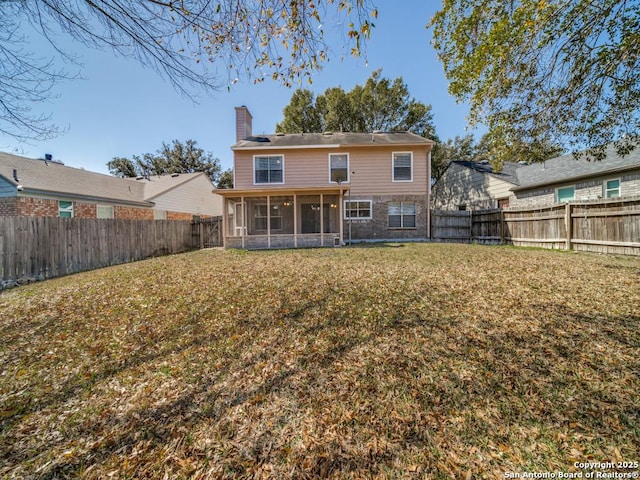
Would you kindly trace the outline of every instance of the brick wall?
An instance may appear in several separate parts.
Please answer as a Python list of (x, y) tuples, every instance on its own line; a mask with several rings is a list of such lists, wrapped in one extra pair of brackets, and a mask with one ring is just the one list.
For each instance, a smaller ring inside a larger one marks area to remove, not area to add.
[(48, 199), (25, 197), (18, 197), (18, 210), (17, 214), (20, 216), (56, 217), (58, 216), (58, 201)]
[(84, 203), (78, 202), (74, 202), (74, 217), (81, 218), (97, 218), (97, 205), (95, 204)]
[[(394, 195), (392, 196), (352, 197), (350, 201), (365, 200), (372, 200), (372, 219), (368, 220), (360, 220), (352, 219), (351, 224), (351, 236), (352, 240), (399, 239), (423, 239), (427, 237), (428, 207), (426, 201), (426, 195)], [(398, 229), (388, 227), (388, 202), (412, 202), (416, 204), (416, 228)], [(349, 221), (345, 219), (344, 226), (344, 239), (348, 242)], [(349, 200), (347, 195), (344, 200)]]
[(0, 198), (0, 216), (15, 216), (18, 214), (17, 199), (16, 197), (10, 197), (8, 198)]
[(168, 211), (167, 214), (167, 220), (191, 220), (193, 219), (193, 215), (188, 213), (178, 212), (174, 212)]
[(144, 220), (153, 220), (154, 218), (153, 209), (118, 206), (115, 206), (114, 211), (114, 218), (119, 219)]

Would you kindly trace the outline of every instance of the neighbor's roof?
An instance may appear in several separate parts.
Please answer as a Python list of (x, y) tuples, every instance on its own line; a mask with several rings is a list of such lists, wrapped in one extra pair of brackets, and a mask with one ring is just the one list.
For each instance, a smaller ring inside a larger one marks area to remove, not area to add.
[(576, 159), (571, 153), (539, 163), (535, 163), (518, 169), (517, 174), (519, 186), (513, 188), (514, 191), (527, 189), (554, 184), (571, 182), (590, 177), (613, 174), (629, 170), (640, 169), (640, 148), (636, 148), (628, 155), (624, 157), (618, 156), (613, 145), (609, 145), (606, 158), (600, 161), (594, 160), (590, 161), (584, 158)]
[(328, 132), (324, 133), (276, 134), (249, 137), (236, 143), (231, 150), (276, 149), (313, 148), (332, 148), (357, 147), (377, 145), (394, 146), (427, 145), (434, 145), (433, 141), (409, 132), (354, 133), (348, 132)]
[[(129, 178), (121, 178), (66, 166), (59, 162), (36, 159), (32, 159), (0, 152), (0, 176), (14, 186), (21, 185), (24, 193), (60, 194), (72, 197), (79, 197), (96, 201), (108, 201), (150, 207), (155, 204), (149, 200), (181, 184), (186, 182), (203, 173), (183, 174), (176, 176), (169, 175), (138, 180)], [(18, 180), (14, 179), (13, 173), (14, 169)]]
[[(158, 176), (151, 176), (148, 178), (137, 179), (127, 178), (128, 181), (144, 185), (144, 199), (148, 201), (198, 177), (203, 176), (206, 178), (206, 174), (203, 172), (197, 172), (193, 173), (169, 174)], [(213, 189), (213, 184), (210, 185)]]
[(477, 171), (481, 173), (488, 174), (498, 179), (517, 185), (518, 183), (517, 170), (524, 167), (523, 165), (512, 162), (504, 162), (501, 171), (494, 171), (493, 166), (489, 163), (466, 161), (452, 161), (451, 163), (457, 164)]

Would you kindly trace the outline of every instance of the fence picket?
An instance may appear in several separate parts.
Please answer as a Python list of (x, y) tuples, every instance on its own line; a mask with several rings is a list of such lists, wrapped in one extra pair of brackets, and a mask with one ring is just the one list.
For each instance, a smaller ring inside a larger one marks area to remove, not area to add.
[[(66, 218), (38, 217), (8, 217), (0, 217), (0, 290), (24, 282), (40, 279), (46, 279), (165, 254), (173, 254), (200, 248), (200, 235), (192, 235), (192, 221), (174, 221)], [(215, 218), (210, 224), (218, 222)], [(213, 246), (210, 241), (206, 246)]]
[(471, 216), (459, 211), (432, 211), (432, 241), (475, 242), (489, 244), (506, 244), (615, 254), (640, 255), (640, 198), (629, 198), (564, 204), (541, 208), (474, 211)]

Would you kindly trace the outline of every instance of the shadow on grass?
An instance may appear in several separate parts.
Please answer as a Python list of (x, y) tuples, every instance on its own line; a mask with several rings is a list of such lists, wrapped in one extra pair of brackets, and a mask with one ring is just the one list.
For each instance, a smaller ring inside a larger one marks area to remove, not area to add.
[[(136, 409), (123, 417), (113, 416), (103, 426), (80, 426), (66, 433), (71, 443), (87, 438), (108, 436), (107, 440), (93, 444), (80, 458), (53, 462), (32, 476), (40, 479), (77, 478), (90, 466), (101, 465), (115, 457), (127, 458), (142, 441), (147, 451), (159, 451), (206, 421), (212, 421), (220, 431), (232, 410), (240, 406), (261, 406), (278, 392), (297, 392), (298, 401), (310, 406), (309, 391), (298, 391), (301, 377), (315, 389), (323, 387), (323, 378), (333, 375), (337, 362), (359, 355), (370, 355), (374, 376), (364, 369), (357, 372), (363, 383), (352, 394), (352, 402), (373, 402), (373, 410), (357, 415), (350, 423), (338, 426), (362, 437), (365, 426), (390, 443), (429, 453), (432, 463), (423, 466), (425, 473), (439, 474), (436, 460), (450, 448), (440, 439), (458, 436), (462, 444), (515, 443), (517, 429), (537, 426), (542, 432), (579, 430), (584, 437), (596, 436), (601, 443), (615, 445), (623, 440), (640, 449), (639, 408), (631, 390), (623, 398), (622, 390), (638, 386), (638, 317), (592, 318), (573, 311), (561, 304), (530, 305), (533, 329), (488, 328), (491, 319), (470, 321), (454, 312), (447, 316), (403, 315), (389, 311), (362, 330), (349, 330), (350, 335), (341, 336), (338, 328), (350, 321), (339, 310), (330, 315), (313, 316), (335, 302), (339, 293), (328, 293), (315, 299), (282, 304), (277, 320), (281, 323), (272, 343), (242, 358), (266, 332), (264, 325), (247, 323), (248, 338), (239, 344), (214, 375), (163, 405)], [(231, 449), (225, 459), (226, 478), (250, 476), (264, 463), (289, 462), (288, 471), (292, 478), (325, 478), (334, 474), (366, 473), (372, 476), (394, 467), (394, 460), (403, 453), (391, 447), (370, 449), (368, 455), (357, 455), (335, 439), (316, 439), (304, 457), (282, 452), (287, 440), (266, 427), (249, 446), (237, 447), (233, 426), (225, 434)], [(124, 363), (105, 367), (89, 382), (73, 378), (45, 403), (24, 412), (5, 424), (5, 435), (27, 413), (34, 414), (42, 408), (60, 406), (100, 382), (129, 369), (224, 338), (228, 331), (214, 337), (201, 331), (186, 342), (156, 352), (132, 357)], [(273, 375), (256, 383), (227, 382), (235, 374), (254, 371), (259, 364), (285, 354), (293, 337), (330, 339), (322, 349), (302, 352)], [(384, 418), (387, 399), (380, 394), (381, 390), (412, 392), (411, 404), (419, 407), (408, 420)], [(2, 461), (8, 465), (29, 461), (22, 452), (4, 447)], [(396, 357), (386, 365), (375, 364), (380, 346), (390, 344)], [(606, 354), (607, 349), (623, 349), (631, 353), (629, 363), (623, 364)], [(557, 464), (562, 455), (541, 454), (530, 461), (540, 466), (547, 460)], [(193, 449), (185, 448), (182, 454), (199, 463), (207, 461)], [(284, 424), (291, 421), (284, 413), (261, 421)], [(491, 420), (476, 413), (485, 406), (496, 409)], [(46, 455), (49, 445), (41, 443), (34, 455)], [(432, 292), (423, 291), (408, 301), (415, 302)], [(145, 473), (134, 469), (129, 475), (137, 479)], [(111, 433), (107, 427), (116, 429), (121, 424), (120, 433)], [(467, 420), (457, 424), (453, 420), (461, 416)], [(604, 351), (594, 351), (602, 343)]]

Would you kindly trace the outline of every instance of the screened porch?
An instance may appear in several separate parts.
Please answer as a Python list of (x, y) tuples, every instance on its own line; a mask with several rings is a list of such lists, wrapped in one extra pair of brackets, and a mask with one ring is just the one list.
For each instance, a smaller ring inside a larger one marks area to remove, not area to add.
[(220, 192), (225, 198), (224, 219), (224, 243), (227, 248), (262, 249), (269, 248), (324, 247), (343, 245), (343, 204), (344, 188), (333, 189), (316, 189), (268, 191), (257, 192), (252, 190), (238, 191), (231, 190)]

